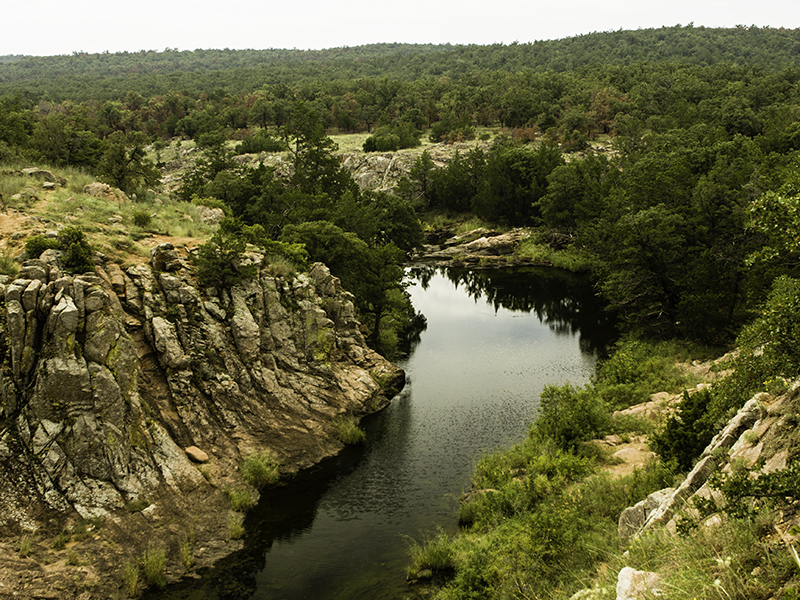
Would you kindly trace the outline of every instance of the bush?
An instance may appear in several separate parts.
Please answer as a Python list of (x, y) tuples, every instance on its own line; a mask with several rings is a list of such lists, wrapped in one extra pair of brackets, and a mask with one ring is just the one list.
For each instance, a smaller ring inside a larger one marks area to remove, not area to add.
[(38, 259), (43, 252), (50, 249), (60, 249), (59, 239), (42, 235), (36, 235), (27, 238), (25, 242), (25, 252), (29, 258)]
[(255, 454), (248, 457), (243, 461), (241, 468), (242, 477), (251, 485), (256, 489), (260, 489), (267, 485), (276, 483), (280, 477), (279, 464), (270, 452), (264, 452), (259, 454)]
[(687, 350), (676, 343), (654, 342), (639, 340), (626, 340), (617, 345), (612, 355), (598, 366), (594, 384), (595, 391), (614, 410), (623, 409), (649, 400), (651, 394), (658, 391), (673, 391), (686, 387), (690, 382), (689, 378), (678, 369), (676, 362), (686, 356)]
[(242, 154), (266, 152), (281, 152), (288, 149), (286, 145), (282, 140), (276, 138), (265, 130), (260, 130), (251, 137), (243, 140), (234, 148), (234, 153), (238, 155)]
[(206, 244), (200, 246), (194, 260), (197, 267), (198, 277), (201, 285), (207, 287), (218, 287), (222, 288), (231, 287), (246, 279), (252, 278), (257, 275), (257, 267), (253, 265), (247, 265), (241, 264), (246, 247), (246, 241), (243, 236), (243, 226), (239, 221), (225, 217), (220, 223), (219, 229)]
[(133, 212), (132, 217), (134, 225), (143, 229), (147, 228), (151, 224), (152, 218), (150, 212), (145, 210), (137, 210)]
[(580, 442), (603, 436), (611, 427), (611, 411), (601, 397), (595, 393), (592, 387), (577, 389), (568, 384), (561, 386), (546, 386), (541, 394), (539, 414), (533, 427), (537, 432), (554, 440), (562, 449), (574, 449)]
[(94, 264), (92, 258), (92, 248), (89, 244), (87, 239), (81, 228), (73, 226), (64, 227), (59, 233), (58, 238), (59, 247), (64, 254), (62, 258), (63, 265), (66, 270), (74, 274), (79, 274), (89, 272), (94, 270)]
[(420, 137), (421, 133), (410, 123), (405, 123), (390, 127), (381, 127), (371, 136), (366, 139), (363, 145), (364, 152), (387, 152), (396, 151), (405, 148), (413, 148), (421, 145)]
[(720, 421), (739, 408), (755, 393), (763, 390), (771, 383), (781, 378), (795, 378), (800, 370), (800, 280), (783, 276), (775, 280), (759, 317), (751, 324), (745, 327), (737, 339), (738, 355), (732, 362), (733, 373), (714, 385), (714, 396), (710, 408), (711, 418)]
[(691, 469), (695, 460), (699, 457), (711, 440), (716, 431), (714, 424), (709, 422), (707, 411), (712, 395), (709, 389), (704, 389), (691, 394), (685, 391), (675, 414), (668, 418), (662, 430), (651, 436), (651, 444), (653, 448), (660, 456), (662, 460), (668, 463), (674, 461), (680, 470), (685, 472)]

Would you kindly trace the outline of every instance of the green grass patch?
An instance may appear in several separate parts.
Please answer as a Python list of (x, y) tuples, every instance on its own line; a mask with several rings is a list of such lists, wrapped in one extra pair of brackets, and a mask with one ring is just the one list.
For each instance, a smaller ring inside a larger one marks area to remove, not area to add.
[(515, 255), (521, 258), (535, 262), (549, 264), (555, 267), (574, 272), (588, 272), (592, 267), (589, 257), (580, 251), (571, 247), (563, 249), (555, 249), (545, 244), (538, 242), (534, 236), (520, 242), (515, 251)]
[(343, 443), (349, 445), (361, 443), (365, 441), (366, 437), (364, 430), (360, 428), (356, 417), (350, 415), (338, 416), (332, 421), (337, 434), (337, 438)]
[(241, 473), (243, 478), (256, 489), (261, 489), (267, 485), (277, 483), (280, 478), (280, 465), (274, 456), (269, 452), (262, 452), (250, 456), (244, 459), (241, 466)]
[(228, 495), (231, 505), (231, 509), (237, 512), (245, 512), (255, 505), (255, 498), (252, 490), (247, 488), (228, 489)]
[(239, 514), (230, 514), (228, 521), (228, 538), (234, 540), (241, 539), (245, 536), (246, 532), (243, 522), (243, 516)]
[(149, 546), (140, 557), (138, 562), (143, 576), (148, 585), (162, 587), (166, 585), (165, 573), (166, 563), (166, 553), (163, 547)]

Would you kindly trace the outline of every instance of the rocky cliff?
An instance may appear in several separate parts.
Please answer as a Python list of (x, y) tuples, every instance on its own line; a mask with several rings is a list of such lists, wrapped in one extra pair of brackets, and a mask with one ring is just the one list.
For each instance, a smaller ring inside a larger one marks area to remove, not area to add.
[[(16, 280), (0, 279), (0, 314), (3, 393), (0, 417), (0, 525), (5, 535), (0, 548), (0, 598), (11, 587), (32, 592), (53, 588), (57, 597), (105, 597), (120, 584), (119, 566), (157, 539), (175, 559), (179, 537), (190, 531), (199, 567), (236, 547), (225, 533), (230, 505), (225, 491), (243, 485), (239, 465), (250, 455), (268, 453), (280, 463), (284, 477), (342, 449), (331, 422), (337, 415), (361, 415), (381, 409), (404, 382), (403, 372), (367, 347), (354, 314), (352, 298), (322, 264), (315, 264), (308, 273), (278, 277), (257, 253), (246, 258), (259, 266), (259, 277), (228, 290), (200, 289), (187, 256), (165, 243), (152, 250), (149, 263), (124, 267), (108, 262), (91, 273), (73, 276), (61, 271), (56, 250), (24, 264)], [(49, 543), (53, 535), (90, 523), (83, 574), (61, 577), (43, 563), (62, 564)], [(16, 550), (20, 539), (35, 540), (21, 558), (3, 550)]]

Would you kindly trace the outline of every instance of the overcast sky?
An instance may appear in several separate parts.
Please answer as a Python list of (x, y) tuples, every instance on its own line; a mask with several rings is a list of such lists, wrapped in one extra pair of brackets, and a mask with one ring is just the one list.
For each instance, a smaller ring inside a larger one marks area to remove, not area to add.
[(378, 42), (480, 44), (522, 42), (568, 37), (592, 32), (692, 24), (709, 27), (748, 25), (800, 28), (800, 2), (789, 0), (610, 0), (399, 0), (379, 2), (372, 0), (251, 0), (200, 2), (196, 0), (141, 0), (121, 2), (114, 0), (5, 0), (0, 11), (0, 55), (16, 54), (35, 55), (69, 54), (75, 51), (100, 52), (177, 49), (247, 49), (284, 48), (315, 49), (359, 45)]

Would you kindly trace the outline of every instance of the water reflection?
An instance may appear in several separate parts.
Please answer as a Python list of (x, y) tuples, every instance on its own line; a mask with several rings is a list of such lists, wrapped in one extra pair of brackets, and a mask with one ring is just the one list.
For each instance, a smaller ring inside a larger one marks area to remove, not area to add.
[[(586, 353), (602, 355), (616, 335), (613, 319), (603, 308), (593, 286), (587, 277), (561, 270), (541, 267), (526, 267), (505, 269), (477, 270), (447, 267), (416, 266), (409, 269), (409, 277), (427, 290), (433, 277), (439, 275), (451, 281), (456, 288), (463, 288), (466, 293), (477, 302), (482, 299), (497, 310), (504, 308), (508, 310), (535, 314), (539, 320), (559, 335), (578, 335), (581, 348)], [(416, 330), (411, 334), (417, 336)]]

